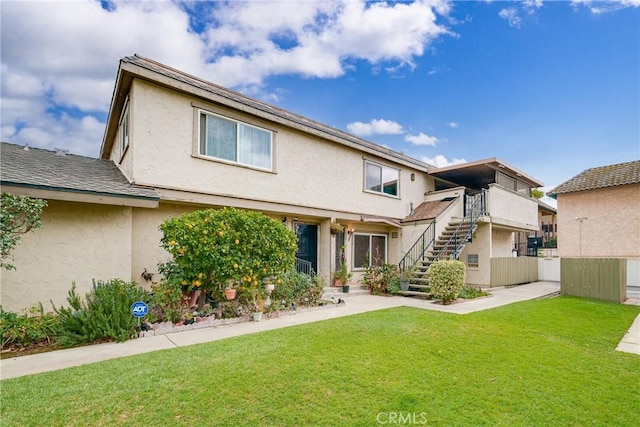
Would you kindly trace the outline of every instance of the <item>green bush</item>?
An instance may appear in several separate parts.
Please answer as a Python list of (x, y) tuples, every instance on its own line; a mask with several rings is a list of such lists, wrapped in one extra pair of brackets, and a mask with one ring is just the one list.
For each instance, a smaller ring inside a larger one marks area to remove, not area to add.
[(149, 305), (149, 314), (146, 320), (150, 323), (169, 321), (176, 323), (181, 319), (188, 309), (180, 284), (170, 280), (163, 280), (159, 283), (154, 283), (150, 286), (152, 292)]
[(466, 299), (473, 299), (488, 295), (488, 293), (479, 289), (468, 286), (463, 286), (459, 294), (459, 298)]
[(25, 234), (42, 226), (41, 214), (43, 209), (47, 206), (47, 201), (22, 195), (16, 195), (5, 193), (1, 193), (0, 198), (0, 267), (10, 271), (16, 267), (5, 261), (11, 258), (11, 253), (16, 246), (20, 244), (21, 240), (21, 235)]
[(429, 276), (429, 284), (433, 297), (441, 300), (443, 304), (449, 304), (457, 298), (464, 285), (466, 272), (466, 268), (463, 262), (456, 260), (440, 260), (430, 265), (428, 272)]
[(202, 210), (185, 214), (180, 217), (166, 219), (160, 226), (163, 236), (161, 240), (162, 247), (172, 255), (171, 277), (166, 277), (171, 280), (176, 280), (182, 285), (192, 290), (199, 289), (218, 291), (228, 283), (236, 287), (252, 285), (259, 286), (265, 276), (279, 276), (293, 267), (297, 248), (296, 235), (279, 221), (272, 219), (261, 213), (230, 208)]
[(36, 344), (43, 343), (52, 344), (54, 341), (54, 337), (60, 334), (61, 328), (59, 317), (52, 313), (45, 313), (42, 304), (38, 304), (31, 307), (27, 313), (20, 315), (13, 312), (5, 312), (0, 305), (0, 342), (3, 349), (11, 347), (27, 347)]
[(278, 309), (285, 307), (290, 307), (293, 302), (299, 305), (314, 306), (319, 304), (323, 293), (325, 284), (324, 279), (316, 275), (309, 275), (291, 270), (280, 276), (280, 283), (277, 283), (274, 290), (271, 295), (271, 299), (273, 308)]
[(138, 321), (131, 313), (131, 305), (137, 301), (147, 301), (148, 293), (134, 282), (125, 282), (119, 279), (114, 279), (105, 283), (101, 282), (94, 283), (93, 288), (86, 296), (86, 303), (77, 295), (75, 281), (68, 293), (67, 300), (70, 306), (69, 308), (59, 307), (53, 309), (59, 316), (63, 331), (59, 339), (60, 344), (69, 345), (107, 340), (124, 341), (136, 336), (136, 328)]
[(385, 264), (367, 267), (363, 276), (363, 284), (368, 287), (370, 294), (375, 295), (383, 295), (391, 293), (397, 293), (400, 289), (397, 267), (393, 264), (383, 263)]

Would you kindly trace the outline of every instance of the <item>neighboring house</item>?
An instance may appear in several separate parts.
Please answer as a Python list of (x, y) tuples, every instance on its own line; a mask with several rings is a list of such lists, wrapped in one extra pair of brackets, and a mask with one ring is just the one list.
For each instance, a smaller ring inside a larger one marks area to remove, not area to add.
[[(322, 124), (202, 80), (148, 59), (137, 56), (124, 58), (120, 63), (99, 160), (2, 143), (1, 190), (49, 199), (42, 228), (25, 236), (15, 255), (16, 271), (2, 273), (2, 307), (17, 310), (37, 301), (62, 303), (73, 280), (82, 292), (88, 290), (92, 279), (120, 278), (142, 282), (142, 272), (157, 273), (157, 264), (169, 258), (161, 247), (159, 226), (164, 219), (197, 209), (229, 206), (262, 212), (283, 222), (299, 236), (298, 268), (310, 268), (328, 280), (343, 258), (358, 279), (368, 264), (385, 262), (410, 266), (426, 258), (461, 257), (469, 266), (468, 282), (489, 286), (490, 258), (511, 256), (513, 232), (537, 229), (537, 202), (529, 197), (532, 188), (543, 184), (495, 158), (441, 169)], [(331, 223), (344, 224), (345, 232), (332, 235)]]
[(640, 260), (640, 161), (629, 162), (593, 168), (586, 170), (551, 190), (548, 194), (557, 199), (558, 217), (558, 253), (560, 257), (610, 257)]

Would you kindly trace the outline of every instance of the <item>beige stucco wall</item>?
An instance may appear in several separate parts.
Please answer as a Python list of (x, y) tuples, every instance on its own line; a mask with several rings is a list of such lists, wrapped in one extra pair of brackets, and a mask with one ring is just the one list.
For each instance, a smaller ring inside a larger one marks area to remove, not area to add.
[(154, 281), (160, 278), (157, 274), (157, 263), (169, 261), (170, 255), (160, 246), (160, 241), (162, 234), (159, 228), (160, 224), (167, 218), (180, 216), (185, 213), (198, 209), (194, 206), (182, 205), (176, 205), (161, 203), (158, 209), (134, 209), (132, 223), (132, 243), (131, 274), (137, 282), (149, 289), (150, 284), (143, 279), (141, 275), (145, 269), (154, 275)]
[(516, 228), (522, 228), (532, 230), (538, 230), (538, 204), (534, 199), (512, 191), (507, 190), (496, 184), (489, 184), (487, 208), (492, 222)]
[[(640, 260), (640, 184), (615, 187), (557, 195), (558, 205), (558, 253), (560, 257), (619, 257)], [(586, 218), (581, 221), (577, 218)]]
[(481, 286), (487, 286), (490, 282), (490, 269), (491, 247), (492, 224), (487, 222), (480, 222), (474, 235), (473, 242), (467, 244), (460, 256), (460, 260), (467, 265), (467, 254), (478, 254), (478, 267), (467, 267), (466, 283), (470, 285)]
[(513, 255), (512, 251), (514, 247), (513, 242), (513, 232), (509, 230), (502, 229), (494, 226), (492, 228), (492, 234), (491, 257), (512, 257)]
[[(196, 109), (193, 104), (194, 99), (139, 80), (134, 80), (130, 107), (136, 123), (132, 130), (130, 151), (133, 151), (133, 178), (136, 183), (255, 200), (265, 200), (278, 203), (326, 209), (341, 212), (402, 218), (409, 213), (411, 202), (416, 206), (422, 201), (424, 192), (433, 188), (432, 179), (422, 172), (381, 159), (292, 129), (212, 104), (196, 104), (206, 106), (208, 111), (274, 131), (274, 172), (267, 172), (196, 157), (194, 142)], [(363, 191), (363, 171), (365, 158), (388, 166), (400, 168), (400, 199)], [(415, 173), (415, 180), (411, 181), (411, 173)]]
[(47, 311), (51, 311), (50, 299), (57, 305), (66, 304), (67, 292), (75, 280), (79, 294), (83, 295), (91, 289), (92, 279), (105, 280), (116, 278), (130, 280), (132, 208), (128, 207), (57, 201), (50, 200), (42, 215), (43, 223), (42, 227), (24, 236), (21, 244), (13, 252), (15, 259), (13, 263), (18, 270), (1, 271), (1, 303), (4, 309), (10, 311), (19, 311), (41, 301)]

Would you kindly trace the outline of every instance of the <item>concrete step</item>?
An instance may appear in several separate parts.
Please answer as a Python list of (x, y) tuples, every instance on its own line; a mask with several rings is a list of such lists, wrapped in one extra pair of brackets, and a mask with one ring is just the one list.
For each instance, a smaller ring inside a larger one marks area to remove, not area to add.
[(425, 285), (410, 283), (409, 286), (410, 289), (418, 289), (429, 290), (430, 288), (430, 286), (429, 285)]
[(342, 299), (364, 295), (369, 295), (368, 289), (359, 285), (349, 285), (349, 293), (344, 293), (342, 287), (325, 287), (322, 298), (330, 300), (332, 299), (342, 298)]
[(414, 291), (408, 290), (410, 291), (399, 291), (398, 294), (405, 296), (418, 296), (428, 298), (432, 296), (428, 293), (419, 291)]

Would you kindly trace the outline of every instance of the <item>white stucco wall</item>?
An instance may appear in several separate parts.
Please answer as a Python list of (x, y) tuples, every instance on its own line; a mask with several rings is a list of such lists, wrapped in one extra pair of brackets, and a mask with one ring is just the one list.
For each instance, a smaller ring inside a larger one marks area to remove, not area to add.
[(540, 257), (538, 260), (538, 280), (543, 281), (560, 281), (560, 265), (561, 263), (560, 258), (544, 258)]
[[(411, 202), (416, 206), (422, 201), (424, 192), (433, 188), (433, 182), (425, 173), (378, 158), (283, 126), (211, 104), (205, 104), (208, 111), (274, 131), (274, 172), (268, 172), (195, 157), (194, 142), (196, 109), (192, 103), (195, 99), (134, 79), (131, 106), (137, 124), (132, 130), (131, 151), (133, 148), (133, 178), (136, 183), (211, 194), (334, 210), (338, 212), (355, 213), (401, 218), (409, 214)], [(365, 158), (388, 166), (400, 168), (400, 199), (363, 191), (363, 171)], [(411, 173), (415, 173), (415, 180), (411, 181)]]
[(66, 298), (67, 292), (75, 280), (79, 294), (83, 295), (91, 289), (92, 279), (105, 280), (116, 278), (130, 281), (132, 208), (128, 207), (69, 202), (49, 201), (42, 215), (43, 227), (23, 236), (22, 243), (13, 252), (15, 259), (13, 263), (18, 270), (1, 271), (1, 304), (6, 311), (19, 311), (41, 301), (48, 312), (52, 310), (50, 299), (57, 305), (67, 305)]
[(640, 287), (640, 260), (627, 260), (627, 286)]

